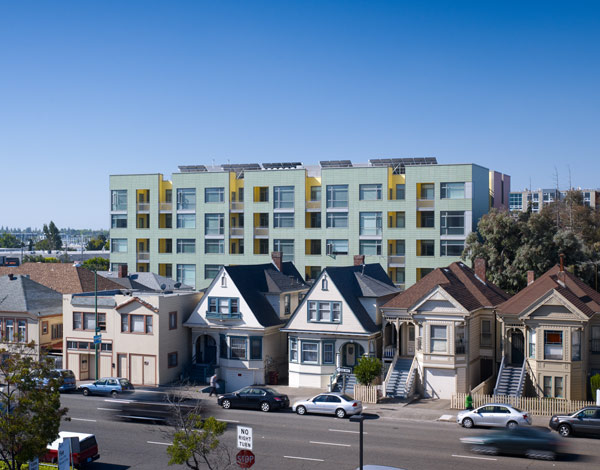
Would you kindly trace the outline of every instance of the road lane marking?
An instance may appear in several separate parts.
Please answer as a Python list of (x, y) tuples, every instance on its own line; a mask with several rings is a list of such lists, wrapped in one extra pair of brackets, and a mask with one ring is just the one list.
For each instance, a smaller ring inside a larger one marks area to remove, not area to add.
[(93, 422), (97, 422), (98, 421), (94, 419), (90, 419), (76, 418), (72, 417), (69, 419), (77, 421)]
[(107, 402), (116, 403), (133, 403), (133, 401), (132, 400), (120, 399), (106, 399), (103, 401)]
[(311, 458), (292, 456), (284, 456), (284, 458), (293, 459), (305, 460), (312, 461), (324, 462), (324, 460), (322, 459)]
[(468, 456), (462, 455), (457, 455), (453, 454), (452, 457), (465, 458), (472, 459), (485, 460), (492, 461), (496, 461), (499, 459), (487, 457)]
[(240, 421), (236, 420), (219, 419), (216, 420), (218, 421), (230, 423), (240, 423)]
[(147, 441), (148, 444), (164, 445), (169, 446), (173, 444), (171, 443), (158, 442), (152, 441)]
[[(333, 429), (329, 429), (329, 431), (334, 432), (350, 433), (359, 434), (360, 432), (361, 431), (345, 430)], [(363, 434), (368, 434), (368, 432), (363, 432)]]
[(108, 411), (112, 411), (117, 409), (114, 408), (102, 408), (98, 407), (97, 410)]
[(323, 442), (315, 441), (310, 441), (308, 442), (312, 444), (324, 445), (339, 446), (346, 447), (350, 447), (352, 446), (348, 444), (332, 443)]

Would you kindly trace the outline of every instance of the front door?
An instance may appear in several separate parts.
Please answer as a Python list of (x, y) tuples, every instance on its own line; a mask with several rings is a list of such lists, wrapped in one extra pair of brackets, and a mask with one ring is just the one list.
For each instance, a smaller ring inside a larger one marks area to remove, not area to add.
[(522, 331), (513, 331), (511, 335), (511, 364), (522, 365), (524, 360), (524, 339)]
[(81, 354), (79, 355), (80, 361), (79, 369), (80, 371), (80, 380), (85, 380), (89, 379), (89, 355), (87, 354)]
[(117, 361), (117, 373), (118, 377), (127, 378), (128, 378), (127, 365), (127, 355), (125, 354), (118, 354)]
[(408, 332), (407, 351), (407, 355), (412, 356), (414, 356), (415, 350), (415, 329), (414, 325), (409, 325), (408, 328)]
[(345, 359), (345, 365), (351, 367), (355, 366), (355, 358), (356, 360), (355, 351), (355, 345), (353, 344), (347, 344), (346, 346)]

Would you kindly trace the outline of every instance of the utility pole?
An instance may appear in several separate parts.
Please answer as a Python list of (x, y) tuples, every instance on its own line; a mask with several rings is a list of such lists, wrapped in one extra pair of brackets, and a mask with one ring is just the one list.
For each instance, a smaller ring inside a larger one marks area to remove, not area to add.
[[(97, 267), (94, 271), (94, 289), (95, 311), (95, 336), (98, 336), (99, 332), (98, 317), (97, 292)], [(98, 371), (99, 365), (99, 344), (94, 337), (95, 357), (95, 380), (99, 380), (99, 375)]]

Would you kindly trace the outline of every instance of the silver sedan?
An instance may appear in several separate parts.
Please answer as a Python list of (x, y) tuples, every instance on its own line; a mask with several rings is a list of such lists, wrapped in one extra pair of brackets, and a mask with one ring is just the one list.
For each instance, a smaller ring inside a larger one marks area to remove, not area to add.
[(466, 410), (457, 414), (457, 423), (466, 428), (471, 428), (474, 426), (486, 426), (514, 428), (523, 425), (531, 425), (532, 421), (530, 414), (508, 405), (504, 404), (497, 404), (493, 403), (484, 405), (474, 410)]
[(338, 393), (323, 393), (308, 399), (295, 402), (292, 407), (293, 411), (300, 415), (308, 413), (331, 414), (341, 418), (352, 415), (359, 414), (362, 412), (362, 402), (354, 399), (346, 395)]

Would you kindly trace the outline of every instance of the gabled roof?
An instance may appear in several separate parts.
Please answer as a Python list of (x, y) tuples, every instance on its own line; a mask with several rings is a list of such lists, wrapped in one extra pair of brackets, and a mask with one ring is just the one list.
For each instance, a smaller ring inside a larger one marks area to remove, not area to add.
[[(560, 274), (560, 267), (556, 265), (549, 270), (533, 282), (511, 298), (498, 306), (497, 310), (499, 314), (519, 315), (531, 305), (550, 291), (555, 290), (584, 314), (588, 317), (600, 312), (600, 294), (586, 284), (573, 274), (566, 271)], [(563, 276), (563, 280), (559, 280), (559, 276)]]
[[(10, 274), (19, 275), (27, 275), (33, 280), (62, 294), (70, 294), (94, 291), (94, 273), (86, 268), (67, 263), (26, 263), (15, 267), (0, 267), (0, 275), (6, 275)], [(98, 290), (108, 290), (119, 289), (123, 287), (114, 282), (99, 275), (97, 278)]]
[(371, 297), (379, 297), (396, 293), (399, 291), (395, 286), (382, 267), (379, 263), (356, 266), (338, 267), (326, 267), (321, 276), (327, 275), (334, 284), (365, 330), (369, 332), (374, 332), (379, 331), (380, 327), (375, 323), (360, 301), (360, 298)]
[(252, 265), (225, 266), (224, 269), (232, 280), (259, 323), (264, 327), (279, 325), (285, 322), (273, 308), (264, 294), (277, 294), (289, 291), (296, 291), (308, 289), (308, 285), (304, 281), (292, 262), (283, 262), (281, 272), (272, 263)]
[(177, 283), (176, 281), (170, 278), (162, 276), (158, 274), (149, 272), (134, 272), (125, 277), (118, 277), (118, 272), (108, 271), (97, 272), (98, 274), (105, 278), (109, 279), (115, 283), (119, 284), (123, 288), (144, 291), (169, 291), (194, 290), (193, 286), (182, 284), (178, 287), (174, 287)]
[(62, 294), (51, 289), (24, 276), (14, 276), (12, 280), (7, 276), (0, 276), (0, 312), (26, 312), (34, 314), (47, 315), (62, 313)]
[(438, 286), (442, 287), (453, 298), (468, 311), (473, 311), (485, 307), (493, 307), (507, 300), (509, 295), (489, 281), (484, 283), (476, 276), (473, 270), (461, 262), (456, 262), (444, 268), (438, 268), (429, 273), (418, 282), (383, 305), (384, 308), (410, 309)]
[(148, 309), (158, 314), (159, 310), (159, 309), (147, 302), (143, 300), (136, 296), (131, 298), (120, 304), (115, 307), (115, 310), (118, 310), (122, 308), (135, 302), (136, 302), (142, 305)]

